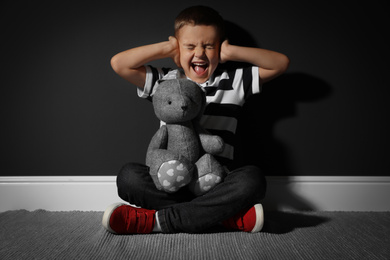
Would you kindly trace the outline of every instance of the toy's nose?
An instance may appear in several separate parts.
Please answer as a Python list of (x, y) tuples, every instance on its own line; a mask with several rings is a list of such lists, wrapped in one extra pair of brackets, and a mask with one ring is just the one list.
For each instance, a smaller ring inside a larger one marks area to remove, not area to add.
[(186, 111), (188, 108), (188, 106), (186, 105), (182, 105), (181, 107), (183, 111)]

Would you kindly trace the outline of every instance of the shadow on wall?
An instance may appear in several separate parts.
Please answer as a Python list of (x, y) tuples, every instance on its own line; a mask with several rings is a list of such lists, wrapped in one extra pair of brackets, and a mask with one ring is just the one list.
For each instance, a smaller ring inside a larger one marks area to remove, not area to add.
[[(297, 103), (306, 102), (314, 102), (328, 97), (331, 93), (331, 86), (323, 80), (305, 73), (297, 72), (295, 73), (287, 73), (263, 85), (261, 94), (255, 95), (248, 99), (242, 110), (237, 130), (238, 142), (235, 156), (241, 164), (253, 164), (259, 166), (263, 171), (266, 176), (290, 176), (294, 175), (293, 163), (291, 161), (291, 152), (293, 149), (282, 142), (275, 137), (275, 126), (281, 119), (292, 118), (296, 116), (296, 107)], [(242, 28), (232, 22), (226, 21), (227, 38), (231, 44), (252, 47), (261, 47), (249, 33)], [(274, 207), (278, 208), (278, 205), (282, 205), (297, 209), (306, 210), (311, 210), (316, 208), (307, 201), (296, 194), (286, 186), (277, 191), (284, 194), (285, 201), (276, 201), (272, 198), (270, 198)], [(227, 66), (236, 66), (236, 63), (232, 63)]]
[[(266, 176), (287, 176), (285, 184), (289, 183), (288, 176), (292, 176), (296, 175), (293, 168), (294, 163), (291, 160), (291, 154), (294, 149), (288, 146), (275, 137), (275, 126), (280, 120), (288, 118), (294, 118), (296, 115), (296, 106), (298, 102), (311, 102), (322, 99), (330, 94), (330, 86), (322, 80), (304, 73), (288, 73), (268, 83), (264, 84), (262, 94), (252, 96), (246, 103), (243, 108), (238, 127), (237, 132), (239, 140), (239, 145), (236, 153), (242, 163), (247, 164), (253, 164), (259, 166), (263, 171)], [(269, 185), (267, 200), (271, 202), (273, 208), (278, 209), (284, 207), (300, 210), (315, 210), (315, 206), (305, 199), (298, 195), (286, 185), (279, 186), (276, 192)]]
[(304, 73), (287, 73), (274, 80), (263, 85), (263, 90), (261, 94), (252, 96), (244, 105), (238, 128), (238, 133), (240, 140), (239, 154), (238, 155), (243, 162), (257, 165), (262, 168), (266, 175), (271, 176), (276, 176), (280, 175), (287, 176), (296, 175), (293, 168), (294, 163), (290, 160), (292, 148), (287, 146), (275, 137), (275, 124), (284, 119), (296, 117), (296, 107), (297, 103), (308, 102), (312, 102), (323, 99), (330, 94), (330, 86), (322, 80)]

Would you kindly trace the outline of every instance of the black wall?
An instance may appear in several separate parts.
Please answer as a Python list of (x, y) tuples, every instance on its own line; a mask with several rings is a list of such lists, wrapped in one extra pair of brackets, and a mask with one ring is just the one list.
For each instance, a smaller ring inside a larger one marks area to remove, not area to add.
[[(165, 40), (172, 34), (173, 20), (177, 13), (194, 2), (173, 0), (167, 6), (166, 1), (108, 1), (104, 4), (84, 1), (41, 4), (36, 1), (10, 3), (2, 10), (1, 73), (1, 152), (0, 167), (2, 176), (35, 175), (113, 175), (128, 161), (143, 162), (147, 145), (158, 125), (149, 102), (137, 97), (135, 87), (120, 78), (110, 68), (109, 59), (118, 52), (133, 47)], [(245, 107), (239, 130), (243, 140), (240, 154), (247, 162), (261, 165), (268, 175), (390, 175), (389, 160), (389, 84), (387, 76), (389, 72), (388, 8), (385, 1), (372, 0), (366, 5), (357, 4), (352, 5), (337, 1), (316, 2), (310, 1), (242, 1), (237, 2), (215, 1), (199, 1), (195, 4), (205, 4), (216, 8), (229, 23), (231, 42), (272, 49), (287, 54), (291, 60), (291, 66), (284, 76), (265, 85), (262, 94), (253, 97)], [(172, 65), (170, 59), (153, 63), (157, 65)]]

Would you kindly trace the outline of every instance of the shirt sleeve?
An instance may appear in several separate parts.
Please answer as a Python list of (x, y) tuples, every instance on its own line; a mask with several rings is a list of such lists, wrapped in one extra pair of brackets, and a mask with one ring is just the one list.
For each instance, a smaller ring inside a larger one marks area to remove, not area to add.
[(251, 66), (253, 67), (248, 67), (243, 69), (241, 76), (242, 84), (244, 89), (245, 95), (245, 99), (249, 98), (251, 95), (256, 94), (261, 92), (261, 88), (259, 78), (259, 68), (255, 66)]
[(139, 97), (144, 98), (148, 98), (152, 95), (153, 91), (155, 85), (158, 80), (162, 79), (169, 70), (170, 69), (160, 68), (156, 68), (149, 65), (145, 66), (146, 72), (145, 84), (143, 88), (144, 89), (138, 88), (137, 89), (137, 93)]
[(256, 94), (261, 92), (260, 76), (259, 73), (259, 67), (254, 67), (256, 66), (252, 67), (252, 76), (253, 74), (252, 84), (253, 94)]

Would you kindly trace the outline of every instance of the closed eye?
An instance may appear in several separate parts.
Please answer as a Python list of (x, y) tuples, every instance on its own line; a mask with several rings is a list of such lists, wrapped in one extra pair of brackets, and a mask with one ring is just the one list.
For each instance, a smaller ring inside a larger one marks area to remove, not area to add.
[(190, 44), (186, 44), (184, 45), (186, 49), (193, 50), (195, 47), (195, 45)]

